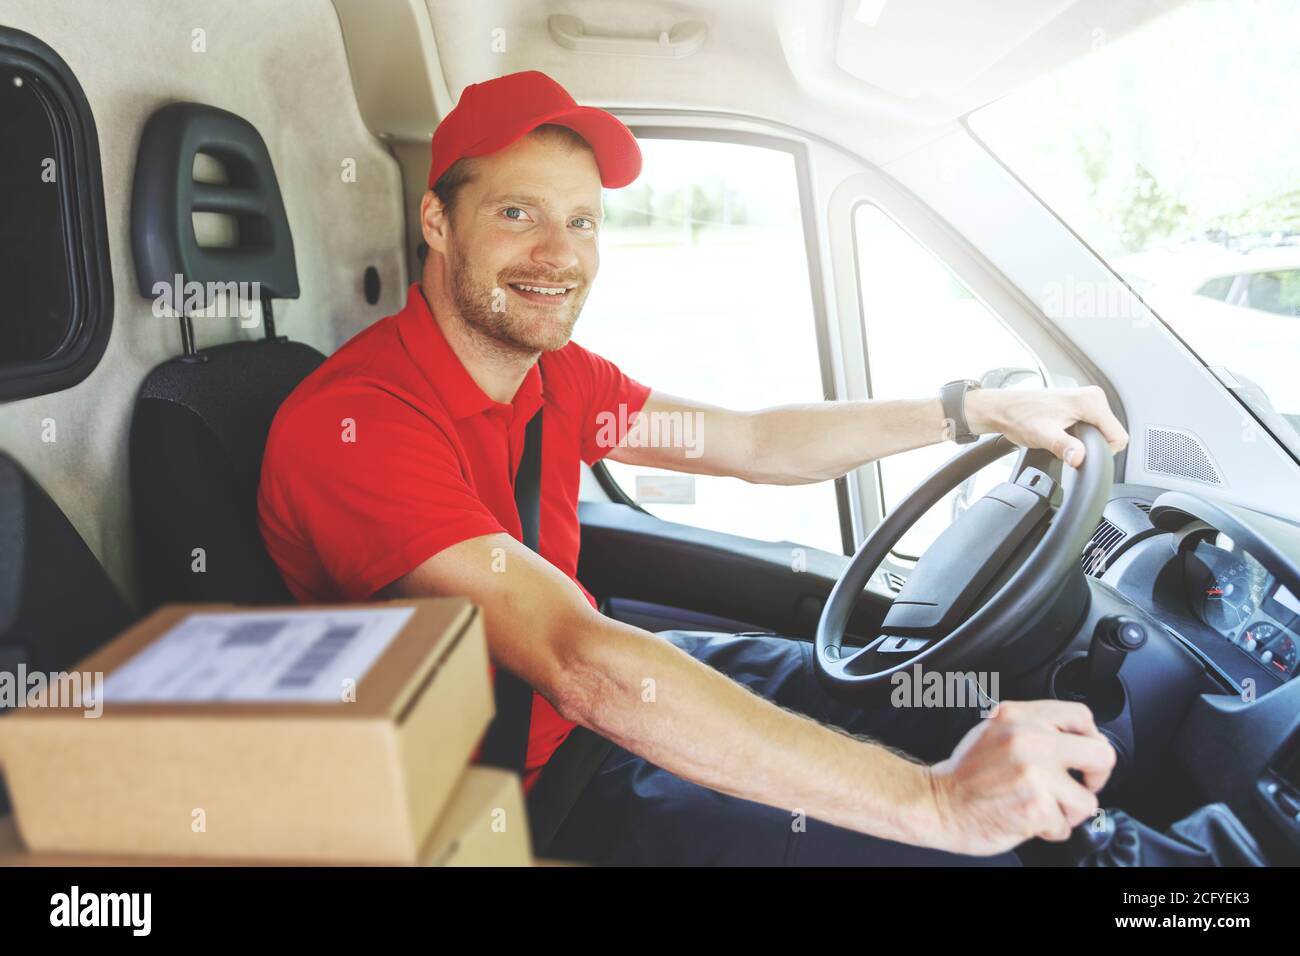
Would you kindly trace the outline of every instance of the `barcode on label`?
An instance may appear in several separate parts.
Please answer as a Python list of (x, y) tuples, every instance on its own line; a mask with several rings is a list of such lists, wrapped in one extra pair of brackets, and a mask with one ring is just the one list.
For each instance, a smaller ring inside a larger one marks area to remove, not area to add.
[(355, 625), (347, 626), (332, 626), (317, 638), (276, 682), (277, 687), (300, 687), (310, 685), (321, 671), (328, 667), (344, 648), (360, 631), (360, 627)]
[(273, 640), (278, 633), (284, 629), (286, 622), (274, 620), (252, 620), (234, 625), (221, 642), (220, 647), (224, 648), (234, 646), (264, 646)]

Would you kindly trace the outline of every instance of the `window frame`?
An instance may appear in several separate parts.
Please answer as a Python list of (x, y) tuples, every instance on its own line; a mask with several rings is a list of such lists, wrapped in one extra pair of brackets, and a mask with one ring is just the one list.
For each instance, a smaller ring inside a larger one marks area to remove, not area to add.
[[(865, 206), (875, 209), (930, 257), (953, 280), (959, 283), (1012, 337), (1016, 339), (1035, 362), (1035, 369), (1045, 388), (1050, 386), (1051, 379), (1044, 361), (990, 303), (976, 292), (968, 281), (929, 245), (904, 224), (884, 203), (867, 196), (860, 196), (849, 204), (847, 219), (849, 224), (853, 266), (857, 292), (857, 310), (861, 333), (862, 355), (867, 392), (873, 401), (876, 397), (871, 377), (871, 346), (865, 302), (862, 295), (862, 256), (857, 225), (858, 212)], [(881, 458), (870, 463), (875, 474), (874, 490), (881, 520), (889, 514), (885, 499), (885, 481)], [(920, 555), (910, 555), (893, 550), (888, 557), (908, 565), (913, 564), (920, 559)], [(954, 455), (961, 449), (954, 449)]]
[[(701, 141), (756, 146), (785, 152), (793, 157), (808, 272), (811, 303), (824, 400), (833, 400), (837, 395), (834, 361), (831, 345), (830, 315), (824, 295), (819, 294), (826, 279), (825, 268), (817, 238), (817, 225), (809, 153), (806, 143), (773, 134), (703, 127), (628, 122), (628, 127), (638, 140), (653, 139)], [(842, 553), (849, 556), (856, 550), (847, 475), (834, 479), (835, 495)], [(592, 466), (592, 472), (603, 491), (614, 501), (648, 514), (619, 484), (602, 460)]]
[[(1101, 386), (1121, 424), (1128, 428), (1127, 410), (1112, 382), (1061, 326), (1049, 319), (1038, 301), (983, 249), (972, 234), (959, 230), (935, 204), (935, 196), (923, 198), (904, 170), (885, 171), (861, 154), (835, 147), (861, 168), (836, 186), (828, 203), (828, 214), (845, 371), (853, 383), (860, 379), (864, 387), (869, 382), (858, 266), (854, 259), (853, 214), (859, 202), (873, 203), (938, 260), (1002, 321), (1038, 360), (1046, 375), (1048, 388), (1085, 382)], [(854, 497), (860, 509), (859, 540), (865, 540), (884, 519), (879, 468), (859, 468), (854, 473)], [(1030, 189), (994, 158), (963, 122), (962, 128), (981, 159), (986, 159), (1039, 208), (1044, 208)], [(882, 562), (881, 570), (905, 578), (914, 563), (891, 555)], [(1115, 481), (1125, 481), (1127, 449), (1115, 456)], [(1079, 238), (1065, 226), (1065, 233), (1075, 239)], [(1056, 216), (1053, 223), (1064, 226)]]
[(50, 47), (34, 35), (0, 25), (0, 73), (20, 72), (34, 79), (49, 111), (55, 138), (55, 167), (70, 283), (71, 314), (68, 333), (60, 347), (49, 358), (0, 366), (0, 403), (66, 390), (84, 380), (96, 368), (106, 349), (112, 326), (114, 298), (107, 234), (99, 143), (92, 111), (80, 85), (67, 63)]

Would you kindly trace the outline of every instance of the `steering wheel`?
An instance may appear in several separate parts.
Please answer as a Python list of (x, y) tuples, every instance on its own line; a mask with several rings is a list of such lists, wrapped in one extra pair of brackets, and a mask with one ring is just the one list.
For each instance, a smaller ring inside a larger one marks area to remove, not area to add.
[[(860, 704), (882, 704), (894, 688), (893, 675), (919, 664), (928, 671), (963, 671), (1019, 638), (1044, 617), (1073, 575), (1081, 582), (1080, 554), (1098, 524), (1113, 484), (1114, 460), (1107, 442), (1097, 428), (1082, 422), (1070, 429), (1085, 445), (1084, 461), (1078, 468), (1066, 467), (1046, 451), (1022, 449), (1009, 478), (963, 512), (923, 554), (885, 615), (880, 635), (860, 649), (843, 647), (846, 626), (865, 585), (911, 525), (941, 498), (983, 467), (1017, 448), (1002, 435), (988, 436), (953, 457), (920, 484), (867, 537), (837, 581), (822, 612), (815, 638), (814, 663), (819, 680), (836, 697)], [(1063, 490), (1059, 506), (1052, 503), (1058, 484)]]

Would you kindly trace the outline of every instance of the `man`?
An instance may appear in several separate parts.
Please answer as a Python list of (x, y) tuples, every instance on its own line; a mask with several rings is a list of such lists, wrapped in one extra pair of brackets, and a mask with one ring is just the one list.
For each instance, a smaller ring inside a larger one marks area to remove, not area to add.
[[(807, 643), (770, 636), (675, 633), (668, 639), (604, 617), (577, 580), (579, 463), (600, 459), (785, 484), (829, 480), (878, 457), (942, 440), (946, 423), (940, 399), (827, 403), (740, 413), (653, 391), (569, 340), (597, 269), (602, 189), (628, 185), (641, 170), (637, 142), (616, 117), (578, 105), (549, 77), (530, 71), (471, 86), (434, 134), (429, 185), (419, 210), (427, 257), (405, 308), (351, 339), (288, 398), (271, 429), (259, 493), (260, 524), (271, 552), (296, 597), (316, 601), (438, 595), (466, 595), (483, 609), (491, 658), (535, 688), (524, 781), (530, 789), (576, 723), (616, 744), (582, 792), (550, 851), (556, 855), (622, 863), (783, 862), (934, 863), (1015, 861), (1009, 850), (1034, 835), (1060, 841), (1093, 811), (1115, 757), (1083, 706), (1057, 702), (1005, 702), (993, 718), (968, 724), (922, 711), (859, 712), (826, 698), (811, 675)], [(1128, 439), (1097, 388), (1037, 392), (971, 391), (963, 413), (973, 432), (1002, 432), (1021, 445), (1044, 447), (1077, 464), (1084, 447), (1065, 430), (1079, 420), (1096, 424), (1118, 450)], [(544, 406), (539, 554), (522, 545), (513, 487), (528, 421)], [(688, 450), (628, 439), (657, 413), (703, 414), (703, 442)], [(628, 423), (611, 436), (609, 421)]]

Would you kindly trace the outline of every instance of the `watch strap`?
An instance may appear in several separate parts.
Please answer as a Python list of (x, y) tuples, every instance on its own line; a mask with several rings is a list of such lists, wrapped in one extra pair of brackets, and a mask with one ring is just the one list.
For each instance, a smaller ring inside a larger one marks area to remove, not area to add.
[(965, 413), (965, 397), (968, 392), (980, 388), (979, 382), (969, 379), (951, 381), (940, 388), (940, 396), (945, 420), (952, 422), (950, 438), (958, 444), (966, 444), (976, 441), (978, 436), (971, 431)]

